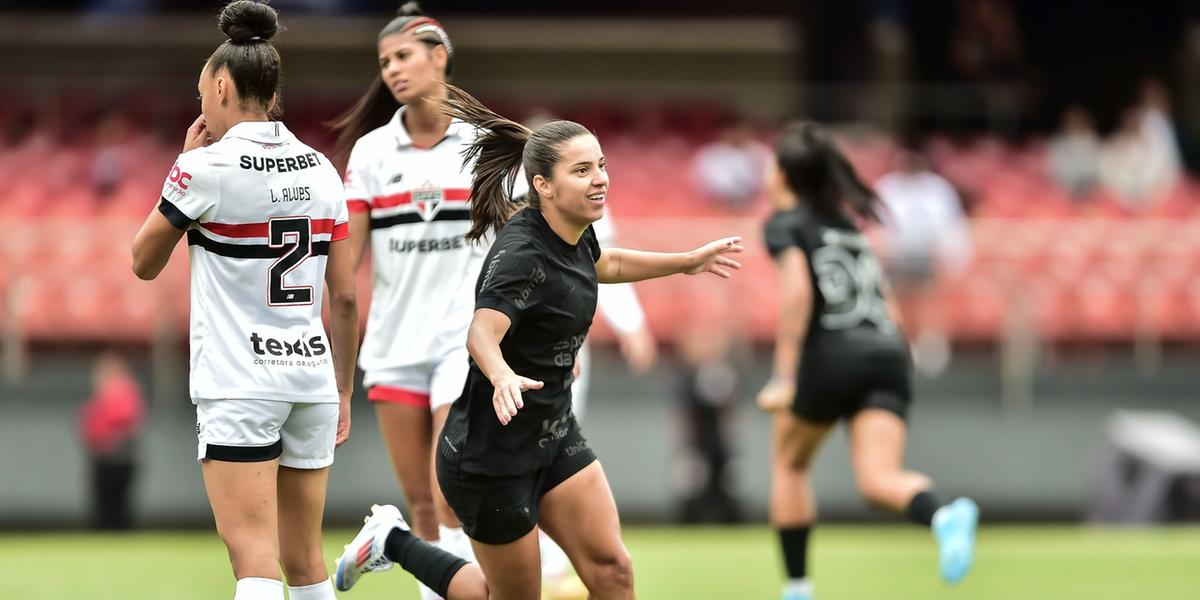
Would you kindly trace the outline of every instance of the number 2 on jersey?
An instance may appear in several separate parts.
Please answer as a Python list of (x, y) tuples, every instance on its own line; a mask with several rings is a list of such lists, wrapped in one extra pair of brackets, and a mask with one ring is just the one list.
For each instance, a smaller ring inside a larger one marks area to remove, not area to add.
[(307, 217), (272, 218), (269, 222), (269, 246), (273, 248), (288, 247), (288, 251), (272, 264), (268, 273), (268, 306), (312, 305), (313, 300), (313, 286), (285, 286), (284, 277), (312, 255), (312, 243), (311, 220)]

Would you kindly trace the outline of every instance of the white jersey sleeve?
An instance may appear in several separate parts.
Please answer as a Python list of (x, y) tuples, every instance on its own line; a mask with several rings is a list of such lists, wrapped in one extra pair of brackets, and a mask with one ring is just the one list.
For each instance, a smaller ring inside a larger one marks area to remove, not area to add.
[[(510, 196), (510, 199), (517, 200), (528, 195), (529, 191), (529, 188), (525, 172), (522, 167), (518, 172), (513, 185)], [(601, 244), (603, 245), (603, 240), (601, 240)], [(597, 229), (597, 233), (599, 236), (599, 232)]]
[(211, 167), (207, 149), (199, 148), (180, 155), (169, 172), (162, 189), (160, 210), (178, 229), (187, 229), (192, 223), (208, 217), (216, 208), (219, 202), (220, 190), (216, 172)]
[[(608, 284), (599, 286), (597, 300), (599, 312), (618, 334), (625, 335), (635, 333), (645, 326), (645, 316), (632, 283), (622, 283), (620, 284)], [(611, 218), (607, 214), (592, 225), (602, 248), (615, 246), (616, 233)]]
[(373, 154), (368, 145), (360, 139), (352, 148), (343, 180), (346, 196), (346, 203), (350, 212), (365, 212), (370, 210), (372, 199), (381, 195), (379, 186), (376, 180), (377, 170), (372, 166)]

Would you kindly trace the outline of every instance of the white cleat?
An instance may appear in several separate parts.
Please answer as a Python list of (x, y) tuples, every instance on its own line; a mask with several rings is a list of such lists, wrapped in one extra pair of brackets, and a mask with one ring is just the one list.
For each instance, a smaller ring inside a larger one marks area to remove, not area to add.
[(410, 530), (398, 509), (392, 505), (372, 505), (372, 514), (364, 519), (365, 524), (353, 540), (346, 546), (344, 551), (337, 561), (335, 573), (335, 585), (338, 591), (348, 591), (365, 572), (383, 571), (393, 567), (394, 563), (384, 556), (384, 549), (388, 535), (396, 528)]

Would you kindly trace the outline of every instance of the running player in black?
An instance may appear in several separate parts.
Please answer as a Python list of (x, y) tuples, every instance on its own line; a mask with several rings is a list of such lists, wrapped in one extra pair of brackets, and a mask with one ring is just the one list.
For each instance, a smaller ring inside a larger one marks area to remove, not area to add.
[[(566, 121), (549, 122), (533, 131), (493, 113), (464, 92), (450, 86), (446, 104), (449, 114), (484, 130), (465, 155), (475, 161), (469, 239), (476, 240), (493, 230), (499, 232), (477, 282), (476, 310), (467, 339), (472, 365), (462, 395), (453, 405), (438, 446), (436, 479), (471, 540), (482, 571), (422, 542), (409, 532), (394, 507), (378, 507), (338, 563), (338, 587), (348, 589), (363, 572), (390, 567), (394, 560), (446, 598), (538, 599), (541, 581), (537, 527), (542, 527), (566, 552), (593, 598), (634, 598), (632, 562), (621, 540), (618, 513), (604, 473), (572, 415), (570, 390), (576, 353), (585, 340), (595, 310), (597, 283), (631, 282), (678, 273), (713, 273), (724, 278), (741, 265), (726, 255), (742, 251), (739, 237), (720, 239), (687, 253), (652, 253), (599, 247), (591, 223), (602, 217), (609, 184), (605, 159), (597, 139), (581, 125)], [(530, 191), (528, 207), (511, 203), (509, 192), (522, 166)]]
[(853, 467), (861, 494), (874, 506), (909, 515), (916, 522), (932, 528), (939, 544), (942, 577), (952, 584), (964, 577), (971, 563), (978, 508), (966, 497), (943, 506), (932, 490), (932, 481), (925, 475), (901, 468), (907, 429), (906, 417), (911, 397), (910, 366), (906, 340), (898, 329), (881, 270), (857, 224), (876, 219), (876, 196), (852, 168), (825, 132), (813, 123), (789, 126), (779, 138), (771, 187), (775, 212), (766, 223), (765, 240), (780, 275), (780, 318), (772, 377), (757, 397), (761, 407), (773, 414), (771, 519), (780, 536), (789, 580), (783, 591), (784, 600), (809, 600), (813, 593), (806, 572), (807, 539), (816, 513), (808, 466), (825, 436), (838, 419), (847, 419)]

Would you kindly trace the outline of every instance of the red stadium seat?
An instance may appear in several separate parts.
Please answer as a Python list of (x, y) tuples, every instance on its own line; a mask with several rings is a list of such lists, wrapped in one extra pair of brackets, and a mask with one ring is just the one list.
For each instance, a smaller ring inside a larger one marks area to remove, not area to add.
[(1009, 293), (1000, 279), (993, 273), (973, 270), (946, 289), (944, 303), (947, 307), (951, 335), (955, 340), (976, 342), (995, 340), (1003, 330), (1009, 307)]

